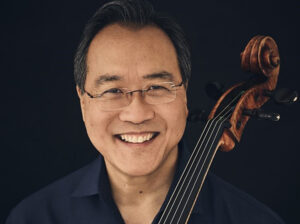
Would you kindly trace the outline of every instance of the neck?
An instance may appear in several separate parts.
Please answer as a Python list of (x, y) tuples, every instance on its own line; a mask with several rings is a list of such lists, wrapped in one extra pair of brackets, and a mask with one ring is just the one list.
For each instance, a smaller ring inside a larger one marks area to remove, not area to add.
[(175, 173), (178, 154), (178, 149), (176, 146), (176, 149), (172, 150), (164, 163), (154, 171), (152, 173), (142, 176), (133, 176), (127, 175), (121, 172), (116, 172), (107, 162), (106, 164), (113, 197), (126, 223), (133, 223), (128, 221), (132, 215), (137, 222), (137, 214), (140, 214), (144, 221), (139, 223), (145, 223), (145, 217), (148, 217), (149, 223), (151, 223), (153, 219), (158, 212), (165, 199), (173, 179)]

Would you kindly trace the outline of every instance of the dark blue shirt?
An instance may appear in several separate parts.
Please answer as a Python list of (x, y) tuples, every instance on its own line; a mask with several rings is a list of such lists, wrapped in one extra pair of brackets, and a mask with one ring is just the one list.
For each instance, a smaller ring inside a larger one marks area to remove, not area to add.
[[(21, 202), (11, 213), (7, 220), (6, 224), (110, 224), (115, 224), (124, 223), (119, 211), (112, 197), (104, 161), (101, 154), (97, 159), (88, 165), (39, 191)], [(208, 174), (207, 178), (204, 184), (189, 220), (189, 224), (277, 224), (283, 223), (281, 219), (268, 208), (248, 195), (238, 190), (229, 184), (212, 174)], [(180, 145), (179, 150), (179, 157), (175, 176), (166, 199), (155, 219), (154, 218), (153, 223), (157, 223), (159, 217), (163, 211), (167, 200), (170, 196), (189, 156), (187, 148)]]

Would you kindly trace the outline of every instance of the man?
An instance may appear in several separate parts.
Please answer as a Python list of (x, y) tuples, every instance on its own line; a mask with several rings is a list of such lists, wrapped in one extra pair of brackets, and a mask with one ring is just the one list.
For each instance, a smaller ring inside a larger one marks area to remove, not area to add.
[[(94, 162), (45, 188), (21, 202), (8, 217), (7, 224), (12, 224), (85, 223), (158, 223), (160, 217), (188, 158), (189, 152), (181, 141), (184, 131), (188, 114), (186, 94), (186, 90), (190, 74), (190, 54), (181, 28), (171, 19), (156, 13), (148, 2), (136, 0), (119, 0), (110, 2), (101, 7), (87, 24), (75, 57), (75, 77), (83, 118), (89, 138), (101, 155)], [(209, 175), (192, 213), (189, 223), (283, 223), (278, 217), (258, 202), (212, 175)]]

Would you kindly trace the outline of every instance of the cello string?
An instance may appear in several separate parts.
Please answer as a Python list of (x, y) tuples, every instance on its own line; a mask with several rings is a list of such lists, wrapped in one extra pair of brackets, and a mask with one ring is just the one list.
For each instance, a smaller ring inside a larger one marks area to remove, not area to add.
[[(170, 205), (170, 203), (175, 194), (176, 191), (182, 178), (185, 174), (186, 169), (191, 161), (192, 157), (195, 159), (192, 162), (193, 164), (196, 158), (193, 154), (197, 153), (198, 155), (199, 151), (199, 149), (196, 153), (196, 150), (195, 150), (199, 143), (204, 132), (207, 136), (207, 133), (209, 132), (205, 132), (205, 129), (199, 139), (197, 144), (194, 150), (193, 151), (192, 155), (191, 155), (189, 160), (181, 176), (171, 197), (161, 218), (162, 221), (163, 216), (164, 216), (167, 209)], [(210, 122), (210, 124), (208, 128), (209, 130), (211, 126), (214, 121), (232, 104), (242, 93), (240, 93), (224, 108), (223, 109), (219, 114), (208, 122), (205, 128), (206, 130), (207, 128), (207, 126)], [(202, 155), (203, 157), (204, 152), (203, 150), (200, 158), (201, 159)], [(181, 190), (183, 185), (180, 186), (179, 193)], [(183, 182), (185, 181), (188, 174), (187, 174), (184, 179)], [(188, 173), (190, 172), (191, 166), (189, 167)], [(178, 196), (178, 193), (177, 195), (174, 201), (176, 201)], [(170, 211), (169, 209), (169, 213), (167, 215), (168, 218)], [(171, 210), (172, 208), (174, 204), (172, 205), (171, 206)], [(202, 145), (201, 143), (200, 148)], [(165, 224), (165, 221), (164, 222)]]
[[(209, 152), (207, 153), (203, 163), (202, 164), (200, 170), (197, 175), (191, 190), (188, 196), (188, 198), (185, 202), (183, 209), (182, 209), (178, 220), (177, 223), (178, 224), (187, 205), (187, 203), (195, 187), (197, 182), (199, 179), (201, 173), (205, 164), (206, 164), (208, 155), (210, 154), (213, 149), (212, 147), (216, 140), (216, 138), (218, 135), (220, 131), (222, 124), (229, 118), (230, 114), (230, 112), (223, 120), (221, 119), (217, 121), (217, 122), (221, 121), (218, 128), (216, 135), (214, 137), (213, 142), (214, 143), (210, 144)], [(200, 161), (200, 159), (197, 163), (197, 168), (195, 168), (191, 178), (188, 184), (189, 187), (191, 180), (194, 177), (196, 169), (198, 168)], [(215, 151), (213, 154), (212, 158), (213, 158), (217, 150), (216, 148)], [(178, 205), (177, 209), (178, 209), (180, 205)], [(186, 189), (184, 193), (185, 195), (186, 191)], [(182, 199), (179, 203), (181, 203)], [(177, 212), (176, 210), (175, 214)], [(174, 220), (174, 217), (173, 218)]]
[[(183, 199), (185, 199), (188, 191), (191, 195), (193, 188), (192, 187), (192, 191), (190, 188), (191, 182), (193, 180), (196, 170), (198, 170), (198, 163), (196, 163), (196, 167), (195, 168), (193, 164), (193, 168), (191, 172), (191, 173), (188, 174), (189, 178), (187, 180), (187, 184), (185, 188), (183, 188), (183, 192), (181, 194), (181, 198), (180, 196), (178, 203), (177, 201), (175, 212), (174, 210), (173, 216), (170, 223), (172, 223), (175, 217), (175, 216), (178, 212), (178, 210), (183, 202)], [(216, 122), (211, 133), (217, 133), (219, 132), (215, 132), (215, 129), (218, 123), (219, 122)], [(207, 145), (209, 143), (209, 139), (208, 139), (204, 148), (206, 151)], [(209, 150), (208, 153), (205, 153), (206, 156), (203, 156), (206, 158), (209, 153)], [(188, 200), (190, 195), (189, 194), (187, 198)], [(180, 218), (182, 215), (182, 213), (180, 213)], [(202, 161), (200, 158), (198, 161)], [(205, 163), (206, 162), (201, 163), (204, 165)], [(196, 180), (194, 181), (197, 181), (197, 177)], [(201, 174), (201, 172), (198, 173)], [(197, 158), (196, 156), (195, 158)], [(205, 162), (205, 159), (204, 160)], [(185, 206), (184, 207), (185, 209)]]
[[(174, 218), (175, 218), (174, 214), (176, 214), (180, 205), (181, 204), (185, 194), (189, 186), (193, 176), (196, 168), (192, 170), (191, 170), (194, 165), (194, 161), (195, 161), (198, 155), (197, 153), (196, 156), (195, 155), (194, 160), (191, 165), (189, 170), (188, 174), (186, 174), (185, 178), (181, 186), (182, 186), (187, 182), (187, 187), (182, 189), (183, 193), (180, 194), (182, 196), (179, 199), (179, 201), (173, 215), (173, 218), (171, 220), (171, 224)], [(208, 131), (213, 132), (217, 124), (216, 122), (212, 123), (211, 126), (213, 126), (213, 129)], [(199, 160), (200, 162), (204, 154), (205, 150), (203, 150), (200, 156)], [(201, 142), (207, 142), (204, 149), (209, 141), (210, 140), (206, 141), (205, 140)], [(177, 200), (177, 196), (176, 198), (175, 200)], [(178, 197), (179, 194), (177, 194)], [(191, 178), (188, 178), (189, 177)]]
[[(181, 192), (184, 184), (187, 180), (186, 180), (188, 176), (190, 176), (191, 171), (190, 171), (192, 167), (195, 162), (196, 158), (197, 158), (200, 151), (198, 149), (196, 156), (193, 157), (192, 165), (190, 165), (188, 172), (185, 176), (185, 177), (182, 184), (181, 185), (181, 186), (174, 200), (174, 202), (176, 202), (178, 198), (179, 194), (181, 195), (181, 199), (180, 201), (182, 200), (183, 194), (181, 194), (179, 193)], [(199, 159), (198, 159), (200, 162), (203, 155), (205, 152), (205, 150), (203, 150)], [(168, 217), (170, 214), (171, 210), (169, 210), (169, 214), (168, 212), (165, 222), (164, 220), (164, 224), (168, 218)], [(213, 121), (210, 126), (209, 128), (214, 124), (216, 123)], [(200, 148), (205, 141), (202, 141), (201, 144), (202, 145), (198, 148)], [(173, 203), (171, 209), (172, 209), (175, 203)], [(179, 204), (176, 209), (177, 212), (178, 209)], [(206, 133), (207, 136), (208, 132), (208, 130)], [(184, 176), (184, 172), (183, 175), (181, 176)], [(173, 194), (175, 192), (174, 190)], [(179, 185), (179, 182), (178, 183)], [(175, 213), (176, 215), (176, 212)]]
[[(197, 161), (196, 167), (194, 168), (189, 180), (188, 184), (183, 193), (183, 195), (186, 195), (187, 193), (187, 189), (189, 189), (190, 194), (189, 192), (187, 199), (183, 209), (185, 209), (185, 208), (190, 197), (192, 193), (199, 178), (199, 177), (202, 173), (203, 168), (206, 164), (207, 158), (210, 153), (211, 153), (213, 144), (215, 143), (216, 137), (217, 137), (219, 133), (223, 123), (222, 119), (219, 119), (216, 123), (215, 128), (217, 125), (217, 131), (212, 130), (214, 131), (211, 133), (216, 134), (212, 137), (212, 135), (211, 134), (210, 138), (213, 137), (213, 142), (209, 144), (209, 147), (207, 147), (208, 144), (211, 139), (209, 139), (206, 141), (205, 150), (208, 149), (208, 152), (207, 152), (203, 162), (200, 164), (201, 161), (200, 159), (198, 160)], [(194, 177), (196, 174), (194, 173), (198, 170), (199, 166), (199, 165), (201, 165), (200, 171), (199, 171), (197, 176), (196, 177), (196, 181), (195, 179), (193, 186), (192, 184), (192, 189), (190, 189), (191, 181)], [(176, 211), (175, 212), (176, 215), (178, 209), (181, 205), (184, 202), (182, 201), (185, 196), (180, 198), (182, 199), (178, 202)], [(181, 217), (184, 210), (182, 210), (180, 216)], [(228, 114), (226, 118), (229, 117), (230, 114)], [(175, 217), (173, 217), (172, 222), (174, 218)]]
[[(222, 113), (226, 111), (229, 106), (230, 108), (233, 103), (243, 92), (241, 92), (225, 107), (223, 109), (219, 114), (212, 119), (211, 119), (207, 122), (203, 132), (202, 133), (192, 153), (184, 170), (174, 190), (162, 215), (160, 219), (159, 223), (161, 223), (166, 214), (167, 209), (168, 211), (169, 206), (171, 206), (167, 215), (166, 219), (167, 219), (174, 204), (170, 205), (171, 201), (172, 201), (175, 196), (175, 192), (176, 192), (179, 185), (184, 175), (185, 177), (183, 181), (184, 183), (186, 179), (186, 177), (190, 174), (185, 174), (187, 169), (187, 168), (191, 162), (191, 160), (193, 164), (195, 160), (196, 159), (194, 155), (196, 153), (197, 155), (195, 156), (198, 156), (199, 150), (197, 150), (199, 144), (201, 139), (202, 139), (204, 133), (206, 133), (205, 138), (208, 132), (205, 130), (207, 129), (209, 130), (214, 122), (216, 120), (220, 117)], [(174, 201), (175, 202), (177, 199), (178, 195), (182, 188), (182, 184), (181, 186)], [(200, 161), (204, 153), (204, 151), (203, 150), (200, 159)], [(188, 173), (190, 172), (191, 166), (187, 172)], [(199, 148), (202, 146), (203, 142), (201, 142), (201, 144)], [(166, 221), (162, 222), (165, 223), (165, 222)], [(193, 162), (192, 160), (193, 157)]]
[[(160, 223), (166, 212), (168, 207), (170, 206), (170, 203), (173, 198), (178, 187), (180, 182), (182, 179), (184, 175), (184, 173), (185, 173), (189, 163), (190, 163), (192, 157), (193, 156), (191, 156), (188, 161), (187, 165), (186, 165), (184, 170), (176, 186), (175, 187), (175, 188), (170, 198), (162, 215), (158, 224), (160, 224)], [(212, 120), (209, 120), (206, 124), (205, 128), (197, 142), (196, 147), (197, 147), (200, 141), (200, 138), (201, 140), (204, 133), (205, 133), (205, 129), (207, 129), (208, 124), (212, 122)], [(167, 219), (171, 210), (170, 210), (169, 211), (166, 218)], [(182, 187), (182, 184), (179, 190), (180, 192), (182, 188)], [(185, 181), (185, 180), (187, 176), (188, 175), (186, 175), (183, 181)], [(175, 201), (177, 200), (177, 196), (176, 195)], [(172, 203), (171, 208), (172, 210), (172, 208), (174, 204), (173, 205)], [(165, 224), (166, 219), (163, 223), (164, 224)], [(192, 155), (193, 155), (194, 151), (193, 151)], [(191, 169), (190, 167), (189, 170)], [(189, 172), (188, 170), (187, 172)]]

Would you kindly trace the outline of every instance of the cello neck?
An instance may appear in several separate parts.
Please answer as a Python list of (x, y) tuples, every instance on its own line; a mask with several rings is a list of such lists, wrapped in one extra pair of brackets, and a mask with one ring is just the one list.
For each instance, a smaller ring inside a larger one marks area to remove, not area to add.
[(203, 131), (197, 143), (190, 156), (188, 161), (170, 198), (162, 215), (159, 220), (158, 224), (183, 224), (188, 222), (191, 213), (196, 202), (209, 169), (219, 145), (219, 141), (222, 135), (225, 124), (222, 119), (212, 119), (207, 122)]

